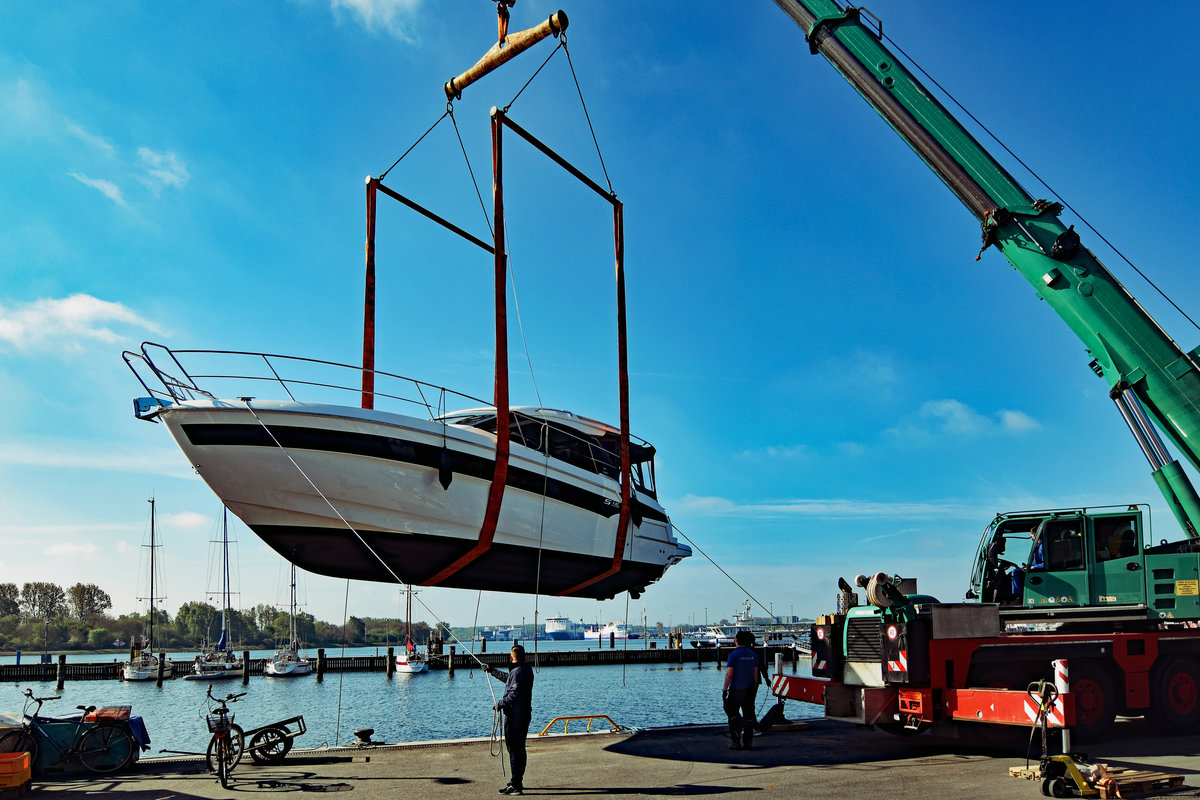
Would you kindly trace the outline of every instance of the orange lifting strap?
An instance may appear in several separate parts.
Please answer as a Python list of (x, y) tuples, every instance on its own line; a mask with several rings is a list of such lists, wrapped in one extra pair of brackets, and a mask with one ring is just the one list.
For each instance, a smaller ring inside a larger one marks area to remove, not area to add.
[[(613, 207), (618, 329), (618, 379), (620, 414), (620, 505), (612, 561), (602, 572), (559, 594), (569, 596), (620, 571), (631, 517), (631, 477), (627, 340), (624, 276), (623, 207), (617, 198), (507, 117), (504, 111), (492, 109), (494, 233), (490, 245), (372, 178), (367, 179), (367, 226), (362, 389), (362, 408), (372, 408), (374, 399), (375, 327), (375, 238), (376, 194), (379, 190), (493, 254), (495, 286), (495, 354), (494, 399), (497, 417), (495, 466), (479, 537), (471, 548), (421, 583), (432, 586), (443, 582), (491, 549), (504, 496), (510, 453), (510, 422), (506, 293), (507, 255), (504, 246), (503, 155), (503, 127), (508, 127), (610, 203)], [(547, 36), (558, 36), (567, 26), (566, 15), (561, 10), (536, 28), (506, 36), (506, 21), (502, 12), (501, 41), (472, 68), (445, 84), (448, 97), (460, 97), (463, 88)]]

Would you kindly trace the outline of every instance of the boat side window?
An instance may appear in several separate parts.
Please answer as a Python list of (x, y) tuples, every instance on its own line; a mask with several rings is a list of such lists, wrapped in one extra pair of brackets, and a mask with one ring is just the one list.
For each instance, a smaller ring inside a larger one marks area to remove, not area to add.
[(552, 457), (564, 461), (584, 470), (614, 478), (619, 474), (619, 467), (615, 466), (613, 454), (609, 452), (599, 443), (587, 437), (550, 425), (548, 429), (548, 450), (543, 450)]

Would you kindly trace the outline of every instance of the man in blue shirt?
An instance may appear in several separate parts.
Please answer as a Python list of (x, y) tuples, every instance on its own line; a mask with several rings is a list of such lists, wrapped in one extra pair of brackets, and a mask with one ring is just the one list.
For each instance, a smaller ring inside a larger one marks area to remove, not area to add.
[(765, 674), (765, 670), (753, 648), (755, 637), (751, 631), (743, 630), (737, 633), (735, 639), (738, 646), (732, 651), (728, 659), (723, 689), (723, 706), (728, 719), (732, 750), (752, 750), (755, 721), (755, 701), (758, 685)]
[(532, 687), (534, 679), (533, 669), (525, 660), (525, 651), (522, 645), (516, 644), (511, 648), (510, 659), (515, 666), (508, 674), (491, 666), (486, 671), (494, 677), (505, 682), (505, 690), (495, 709), (503, 711), (505, 719), (504, 735), (509, 753), (511, 772), (511, 782), (499, 791), (500, 795), (523, 795), (523, 778), (527, 762), (526, 739), (531, 718)]

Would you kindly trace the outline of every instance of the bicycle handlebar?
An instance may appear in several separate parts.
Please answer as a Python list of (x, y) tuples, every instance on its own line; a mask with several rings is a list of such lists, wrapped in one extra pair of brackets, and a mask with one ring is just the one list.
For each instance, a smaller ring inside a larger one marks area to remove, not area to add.
[(213, 684), (209, 684), (207, 692), (207, 697), (215, 702), (220, 703), (236, 702), (240, 698), (244, 697), (248, 692), (245, 692), (228, 695), (222, 700), (212, 695)]

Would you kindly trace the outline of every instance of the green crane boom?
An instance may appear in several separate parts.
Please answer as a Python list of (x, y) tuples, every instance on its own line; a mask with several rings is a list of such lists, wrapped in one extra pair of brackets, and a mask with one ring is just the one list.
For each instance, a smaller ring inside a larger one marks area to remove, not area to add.
[(1060, 220), (1061, 204), (1034, 199), (922, 85), (883, 44), (882, 23), (865, 24), (863, 8), (843, 8), (832, 0), (775, 0), (778, 5), (802, 27), (812, 53), (823, 55), (909, 144), (981, 222), (984, 248), (994, 245), (1083, 342), (1094, 359), (1092, 367), (1109, 382), (1113, 397), (1151, 464), (1154, 477), (1188, 538), (1200, 538), (1200, 499), (1177, 461), (1173, 461), (1148, 423), (1147, 415), (1194, 467), (1200, 469), (1200, 353), (1183, 351), (1121, 284), (1080, 241), (1078, 235)]

